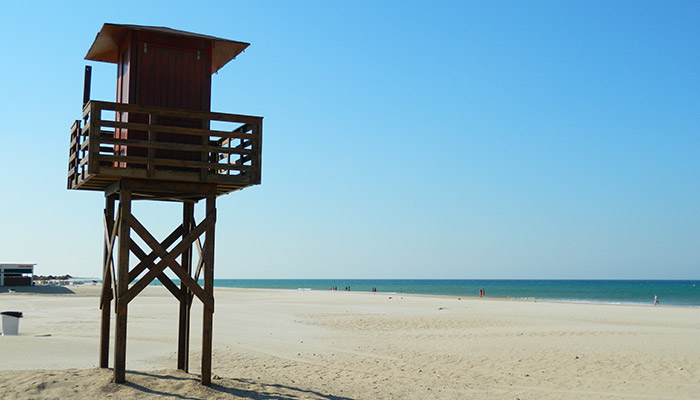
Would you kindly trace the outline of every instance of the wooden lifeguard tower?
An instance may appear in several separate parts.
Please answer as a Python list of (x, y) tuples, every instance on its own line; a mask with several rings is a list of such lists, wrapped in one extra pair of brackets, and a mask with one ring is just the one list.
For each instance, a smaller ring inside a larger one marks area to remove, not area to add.
[[(250, 44), (160, 27), (104, 24), (87, 54), (85, 59), (117, 64), (117, 102), (90, 101), (90, 66), (86, 67), (82, 117), (71, 126), (68, 189), (101, 191), (105, 193), (104, 228), (103, 286), (100, 307), (102, 311), (99, 364), (103, 368), (108, 368), (111, 301), (115, 304), (114, 380), (118, 383), (125, 382), (127, 317), (128, 303), (156, 278), (179, 300), (178, 358), (177, 368), (188, 371), (190, 310), (194, 296), (204, 304), (201, 382), (206, 386), (211, 384), (214, 248), (217, 197), (261, 182), (262, 117), (210, 112), (211, 75), (243, 51)], [(183, 203), (182, 220), (164, 240), (158, 241), (131, 212), (134, 200), (169, 201)], [(194, 205), (205, 199), (205, 218), (197, 223), (194, 216)], [(133, 230), (149, 248), (144, 250), (130, 237)], [(179, 288), (165, 273), (168, 267), (180, 280)], [(130, 254), (140, 262), (130, 267)], [(203, 287), (198, 284), (203, 276)]]

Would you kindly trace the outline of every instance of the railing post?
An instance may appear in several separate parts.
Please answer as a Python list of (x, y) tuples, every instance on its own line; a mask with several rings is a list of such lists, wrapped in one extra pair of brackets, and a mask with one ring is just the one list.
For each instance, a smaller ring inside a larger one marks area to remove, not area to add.
[(70, 189), (71, 185), (77, 185), (80, 168), (80, 120), (75, 120), (75, 121), (71, 128), (69, 155), (69, 175), (68, 188)]
[(263, 121), (261, 117), (255, 125), (254, 132), (254, 136), (258, 139), (254, 142), (253, 149), (253, 160), (254, 174), (252, 184), (258, 184), (261, 182), (262, 158), (262, 127)]
[(100, 123), (101, 121), (101, 108), (95, 102), (90, 102), (89, 123), (87, 127), (88, 131), (88, 174), (99, 174), (99, 161), (98, 161), (100, 145), (99, 144), (99, 137), (101, 129)]
[(91, 77), (91, 66), (85, 66), (84, 82), (83, 101), (83, 108), (88, 103), (90, 99)]

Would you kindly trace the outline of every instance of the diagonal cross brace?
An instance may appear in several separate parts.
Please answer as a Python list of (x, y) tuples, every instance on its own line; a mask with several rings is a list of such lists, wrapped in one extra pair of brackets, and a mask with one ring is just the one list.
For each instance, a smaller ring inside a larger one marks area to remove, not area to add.
[(120, 214), (117, 214), (116, 221), (113, 222), (108, 220), (106, 210), (103, 216), (103, 220), (105, 229), (104, 234), (104, 239), (108, 250), (104, 267), (105, 270), (103, 275), (106, 279), (103, 283), (100, 304), (100, 310), (110, 302), (113, 297), (118, 297), (116, 285), (113, 256), (113, 251), (118, 229)]
[[(132, 229), (146, 242), (161, 259), (168, 255), (167, 248), (161, 246), (158, 242), (136, 218), (132, 215), (130, 215), (130, 225), (132, 225)], [(186, 285), (188, 288), (192, 285), (196, 285), (196, 288), (191, 290), (196, 293), (198, 288), (201, 293), (205, 292), (201, 289), (195, 280), (190, 277), (188, 272), (174, 259), (169, 264), (171, 270), (177, 274)], [(178, 295), (174, 296), (179, 299), (179, 289), (173, 285), (173, 287), (178, 291)], [(202, 296), (198, 294), (198, 297), (205, 303)], [(152, 264), (147, 267), (151, 270)], [(164, 275), (161, 271), (160, 275)]]
[[(139, 276), (143, 271), (149, 267), (158, 256), (158, 252), (153, 251), (144, 258), (138, 257), (142, 260), (129, 272), (129, 282), (131, 282)], [(182, 233), (182, 226), (180, 225), (165, 239), (159, 244), (166, 249), (172, 245), (177, 239), (181, 237)], [(135, 245), (135, 243), (132, 239), (132, 245)]]
[[(176, 299), (181, 300), (182, 294), (180, 290), (170, 279), (163, 271), (155, 277), (171, 292)], [(137, 243), (131, 240), (130, 245), (130, 249), (133, 254), (138, 258), (142, 260), (148, 257), (147, 255), (141, 248)], [(153, 263), (149, 263), (148, 268), (152, 267)]]
[(130, 288), (124, 296), (120, 297), (119, 302), (119, 308), (124, 307), (168, 266), (175, 272), (184, 284), (201, 300), (205, 307), (213, 312), (213, 296), (205, 292), (187, 273), (183, 273), (183, 269), (175, 259), (183, 253), (198, 237), (215, 224), (216, 220), (216, 212), (213, 211), (197, 226), (187, 235), (183, 237), (180, 243), (174, 247), (172, 251), (168, 253), (160, 245), (136, 219), (133, 215), (129, 214), (124, 215), (123, 218), (127, 218), (132, 227), (159, 255), (161, 259), (155, 266), (151, 267), (149, 272)]
[[(200, 238), (198, 237), (195, 242), (198, 255), (198, 261), (196, 271), (194, 275), (194, 280), (198, 282), (202, 269), (203, 269), (205, 260), (203, 252), (203, 247)], [(189, 299), (189, 306), (191, 309), (192, 303), (193, 305), (192, 299), (194, 294), (190, 292), (188, 293)], [(190, 224), (196, 225), (196, 221), (193, 216)]]

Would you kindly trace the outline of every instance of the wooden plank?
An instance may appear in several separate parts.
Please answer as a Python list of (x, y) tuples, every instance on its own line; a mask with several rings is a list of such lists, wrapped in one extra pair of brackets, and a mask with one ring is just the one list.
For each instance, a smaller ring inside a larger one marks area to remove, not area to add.
[(153, 189), (154, 191), (175, 192), (181, 193), (186, 192), (194, 192), (206, 194), (216, 192), (216, 185), (210, 183), (198, 182), (165, 182), (161, 181), (159, 182), (140, 180), (129, 180), (128, 187), (134, 191), (139, 191), (147, 189)]
[(250, 140), (257, 140), (256, 136), (251, 133), (242, 133), (234, 131), (225, 131), (197, 128), (163, 125), (151, 125), (147, 123), (128, 122), (105, 120), (101, 121), (101, 126), (135, 130), (144, 131), (150, 130), (161, 133), (173, 133), (201, 137), (207, 137), (212, 136), (226, 138), (232, 138)]
[(216, 112), (198, 111), (185, 109), (157, 107), (151, 106), (145, 106), (123, 103), (116, 103), (92, 100), (88, 104), (93, 103), (99, 105), (101, 109), (108, 110), (134, 113), (149, 114), (164, 116), (217, 121), (234, 122), (254, 124), (260, 123), (264, 117)]
[[(213, 304), (211, 308), (204, 308), (203, 313), (202, 352), (201, 383), (206, 386), (211, 386), (211, 380), (212, 349), (213, 339), (213, 315), (214, 309)], [(213, 284), (214, 262), (214, 244), (215, 224), (213, 224), (207, 229), (206, 234), (204, 253), (205, 262), (204, 277), (204, 291), (211, 296), (213, 303)], [(206, 201), (206, 215), (216, 215), (216, 195), (208, 195)]]
[[(253, 146), (253, 141), (246, 138), (244, 139), (241, 139), (241, 143), (233, 147), (224, 147), (233, 150), (244, 150), (245, 148), (249, 146)], [(223, 138), (218, 141), (218, 145), (224, 148), (223, 146), (229, 146), (231, 142), (231, 138)], [(248, 151), (252, 151), (254, 150), (250, 150)]]
[(109, 186), (105, 188), (105, 195), (108, 196), (118, 194), (121, 189), (121, 182), (119, 181), (113, 181), (115, 182), (111, 182)]
[[(240, 157), (239, 158), (232, 161), (230, 159), (231, 155), (220, 154), (218, 160), (219, 158), (219, 161), (224, 159), (227, 158), (230, 160), (223, 164), (226, 165), (230, 165), (245, 166), (244, 163), (252, 161), (254, 156), (253, 154), (244, 155), (240, 155)], [(248, 165), (248, 167), (252, 168), (256, 168), (255, 167), (254, 165)]]
[[(254, 150), (246, 149), (239, 146), (230, 148), (226, 147), (212, 146), (208, 146), (193, 144), (158, 141), (151, 142), (142, 140), (128, 139), (123, 139), (108, 137), (104, 137), (100, 139), (101, 143), (113, 145), (133, 146), (137, 147), (163, 149), (189, 151), (198, 151), (220, 153), (245, 154), (253, 154)], [(215, 141), (211, 143), (216, 143)]]
[[(119, 226), (119, 233), (118, 272), (117, 276), (118, 282), (118, 300), (114, 303), (119, 303), (125, 296), (129, 289), (129, 283), (128, 279), (129, 267), (130, 219), (126, 217), (131, 215), (131, 192), (127, 189), (120, 192), (119, 210), (121, 215), (121, 220)], [(122, 306), (118, 307), (117, 313), (115, 335), (114, 379), (115, 383), (121, 383), (125, 382), (126, 351), (127, 327), (127, 301)]]
[[(207, 176), (205, 181), (201, 180), (198, 173), (194, 174), (189, 172), (177, 171), (160, 171), (156, 170), (152, 180), (181, 181), (194, 183), (211, 182), (237, 184), (243, 187), (250, 185), (251, 176), (242, 175), (224, 175), (211, 173)], [(100, 170), (100, 177), (131, 178), (147, 178), (145, 169), (108, 167), (102, 167)]]
[(245, 171), (251, 171), (256, 167), (250, 166), (238, 165), (196, 161), (156, 158), (127, 156), (109, 155), (99, 155), (95, 157), (100, 161), (125, 162), (132, 164), (140, 164), (145, 165), (152, 164), (158, 166), (168, 166), (190, 168), (221, 169)]
[[(177, 274), (182, 268), (172, 268), (172, 266), (179, 265), (175, 259), (198, 237), (207, 229), (217, 221), (215, 213), (208, 216), (176, 245), (170, 252), (161, 256), (161, 260), (143, 277), (130, 288), (119, 300), (119, 308), (124, 307), (154, 279), (161, 272), (170, 265), (172, 269), (187, 286), (204, 303), (205, 307), (213, 307), (213, 299), (208, 296), (190, 276)], [(132, 223), (139, 223), (130, 215), (126, 217)], [(146, 231), (142, 232), (146, 237), (151, 235)]]
[(82, 114), (82, 118), (83, 120), (87, 120), (89, 117), (91, 109), (92, 104), (90, 104), (94, 101), (90, 101), (84, 106)]
[(196, 242), (196, 246), (198, 253), (199, 261), (197, 270), (195, 276), (195, 280), (199, 280), (199, 278), (204, 259), (204, 253), (200, 238), (197, 238)]
[[(205, 259), (204, 258), (203, 246), (202, 246), (200, 238), (198, 237), (195, 242), (195, 244), (198, 254), (198, 259), (196, 271), (193, 279), (197, 282), (199, 281), (201, 272), (203, 270), (204, 264)], [(196, 222), (193, 215), (191, 222), (194, 226)], [(191, 300), (193, 296), (192, 292), (189, 296), (190, 298), (190, 308), (192, 304)]]
[[(69, 154), (69, 165), (76, 165), (78, 164), (73, 162), (78, 159), (79, 155), (76, 152)], [(70, 166), (69, 167), (69, 172), (75, 172), (74, 167)]]
[[(200, 277), (200, 274), (203, 269), (205, 261), (203, 257), (200, 256), (197, 267), (195, 275), (194, 280), (198, 282)], [(194, 295), (191, 292), (189, 296), (190, 298), (190, 302)]]

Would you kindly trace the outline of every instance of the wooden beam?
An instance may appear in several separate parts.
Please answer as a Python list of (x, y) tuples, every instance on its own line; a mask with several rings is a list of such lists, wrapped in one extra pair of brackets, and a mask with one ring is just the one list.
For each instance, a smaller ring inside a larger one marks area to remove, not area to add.
[[(212, 349), (213, 341), (213, 316), (214, 308), (212, 303), (212, 308), (204, 307), (203, 314), (202, 353), (201, 383), (206, 386), (211, 386), (211, 380)], [(214, 261), (214, 244), (215, 224), (211, 224), (207, 229), (206, 234), (204, 253), (205, 262), (204, 275), (204, 290), (208, 296), (210, 294), (213, 304), (213, 285)], [(206, 200), (206, 215), (216, 215), (216, 195), (209, 194)]]
[[(178, 344), (178, 355), (177, 368), (187, 372), (189, 365), (189, 347), (190, 325), (190, 307), (192, 300), (191, 293), (185, 284), (181, 282), (180, 288), (181, 292), (179, 307)], [(194, 216), (194, 203), (183, 203), (183, 236), (187, 236), (192, 228)], [(192, 246), (190, 245), (182, 254), (181, 263), (187, 274), (191, 276), (192, 270)]]
[[(119, 210), (121, 217), (119, 228), (119, 243), (117, 280), (118, 278), (117, 304), (121, 301), (127, 293), (129, 289), (129, 256), (130, 234), (130, 219), (125, 217), (131, 215), (131, 191), (127, 189), (120, 191)], [(124, 302), (124, 306), (118, 307), (116, 320), (115, 339), (114, 376), (115, 383), (125, 383), (127, 324), (127, 304)]]
[(101, 311), (100, 347), (99, 360), (99, 364), (101, 368), (108, 368), (109, 358), (110, 312), (110, 304), (112, 297), (110, 282), (112, 279), (110, 266), (114, 263), (111, 255), (114, 242), (112, 234), (117, 230), (112, 230), (114, 223), (114, 214), (115, 198), (111, 196), (106, 196), (104, 213), (105, 221), (105, 236), (110, 235), (111, 240), (105, 244), (103, 251), (103, 278), (102, 297), (100, 305)]
[[(199, 280), (200, 274), (203, 269), (204, 263), (204, 258), (200, 258), (198, 261), (197, 270), (196, 268), (196, 273), (193, 279), (198, 282)], [(190, 300), (190, 306), (192, 305), (191, 300), (195, 294), (191, 293), (189, 294)]]
[[(193, 279), (197, 282), (199, 281), (200, 275), (204, 265), (204, 256), (203, 247), (201, 243), (201, 239), (198, 237), (195, 242), (196, 247), (198, 254), (198, 259), (196, 271)], [(190, 296), (190, 308), (192, 305), (193, 293), (190, 293), (189, 298)], [(193, 215), (191, 221), (192, 225), (197, 225)]]

